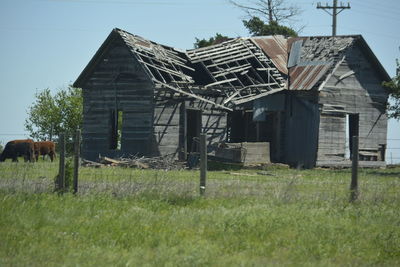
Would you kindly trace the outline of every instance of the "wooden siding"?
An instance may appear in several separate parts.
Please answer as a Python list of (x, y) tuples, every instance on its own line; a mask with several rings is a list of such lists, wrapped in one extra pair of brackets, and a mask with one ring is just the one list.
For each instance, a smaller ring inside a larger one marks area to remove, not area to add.
[[(131, 53), (121, 41), (115, 40), (111, 46), (104, 52), (95, 67), (92, 71), (83, 87), (84, 108), (83, 117), (83, 132), (82, 130), (83, 142), (82, 153), (84, 158), (96, 160), (99, 155), (113, 157), (140, 155), (147, 155), (149, 152), (149, 144), (152, 131), (153, 111), (153, 85), (147, 80), (146, 76), (141, 67), (133, 57)], [(121, 149), (109, 149), (111, 122), (111, 110), (119, 110), (123, 111), (122, 131), (121, 142)]]
[(319, 135), (318, 159), (317, 166), (329, 161), (338, 161), (343, 160), (345, 156), (346, 128), (346, 114), (359, 114), (359, 142), (360, 151), (371, 149), (379, 150), (380, 146), (386, 144), (387, 124), (387, 117), (385, 113), (385, 107), (388, 96), (381, 84), (381, 80), (378, 76), (376, 71), (359, 48), (356, 46), (347, 51), (345, 59), (336, 70), (320, 92), (320, 104), (322, 104), (322, 112), (320, 120)]
[[(201, 125), (202, 123), (202, 132), (208, 135), (207, 141), (209, 146), (215, 143), (226, 141), (227, 125), (227, 112), (224, 110), (214, 108), (211, 104), (194, 100), (196, 101), (191, 101), (186, 104), (186, 108), (192, 108), (202, 110), (201, 115), (202, 113)], [(207, 98), (218, 103), (222, 103), (223, 99), (219, 97), (212, 97), (208, 96)]]
[(313, 97), (309, 95), (293, 94), (287, 94), (287, 108), (285, 114), (284, 142), (284, 162), (294, 167), (307, 168), (311, 168), (315, 166), (318, 141), (319, 108), (317, 103), (310, 101)]
[(181, 102), (172, 100), (168, 101), (158, 101), (155, 106), (153, 118), (153, 123), (152, 143), (151, 148), (152, 146), (151, 156), (165, 156), (169, 155), (175, 158), (179, 156), (179, 152), (183, 149), (180, 140), (180, 136), (182, 131), (181, 118)]

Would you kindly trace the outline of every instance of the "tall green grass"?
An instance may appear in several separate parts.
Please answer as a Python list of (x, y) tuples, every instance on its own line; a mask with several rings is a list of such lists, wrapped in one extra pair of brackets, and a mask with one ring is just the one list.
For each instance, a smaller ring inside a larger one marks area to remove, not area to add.
[[(198, 197), (198, 171), (165, 171), (112, 168), (97, 169), (85, 168), (81, 170), (80, 191), (78, 195), (67, 194), (61, 195), (52, 193), (52, 182), (57, 170), (56, 164), (44, 163), (27, 165), (18, 165), (18, 175), (5, 175), (16, 166), (0, 164), (0, 266), (94, 266), (222, 266), (307, 265), (311, 266), (374, 265), (396, 266), (400, 264), (400, 168), (381, 170), (360, 170), (360, 198), (355, 204), (349, 204), (350, 170), (294, 170), (282, 168), (267, 168), (262, 170), (221, 171), (208, 173), (206, 197)], [(35, 183), (49, 185), (34, 189), (28, 187)], [(21, 168), (25, 168), (30, 174), (24, 174)]]

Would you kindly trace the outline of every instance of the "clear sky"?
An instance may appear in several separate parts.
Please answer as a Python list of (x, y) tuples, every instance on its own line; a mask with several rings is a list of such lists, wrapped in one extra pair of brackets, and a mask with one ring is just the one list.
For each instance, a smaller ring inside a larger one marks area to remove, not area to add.
[[(0, 0), (0, 141), (3, 145), (9, 139), (23, 138), (26, 134), (23, 127), (27, 109), (33, 102), (35, 91), (47, 88), (54, 90), (64, 88), (75, 80), (113, 28), (117, 27), (132, 33), (160, 43), (183, 49), (192, 48), (196, 37), (207, 38), (218, 32), (231, 37), (249, 36), (242, 24), (243, 12), (229, 4), (227, 0), (7, 0)], [(337, 35), (362, 34), (391, 77), (395, 74), (395, 58), (400, 58), (400, 0), (350, 0), (351, 9), (342, 11), (338, 17)], [(322, 10), (316, 8), (317, 2), (332, 4), (332, 0), (323, 1), (301, 0), (285, 0), (299, 6), (304, 10), (297, 23), (292, 26), (297, 29), (304, 25), (301, 35), (331, 35), (331, 17)], [(400, 123), (390, 119), (389, 124), (387, 162), (400, 162), (400, 139)]]

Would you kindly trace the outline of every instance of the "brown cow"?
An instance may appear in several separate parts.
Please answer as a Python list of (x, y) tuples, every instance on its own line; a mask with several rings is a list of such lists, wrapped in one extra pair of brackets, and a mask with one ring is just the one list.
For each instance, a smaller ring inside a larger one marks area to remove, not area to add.
[(18, 162), (18, 157), (23, 156), (25, 161), (25, 162), (29, 160), (30, 162), (34, 162), (34, 144), (33, 140), (29, 139), (26, 139), (22, 140), (13, 140), (8, 142), (5, 147), (1, 155), (0, 156), (0, 162), (4, 161), (8, 158), (11, 158), (13, 162)]
[(34, 148), (36, 161), (38, 161), (39, 156), (42, 155), (44, 160), (45, 155), (49, 155), (52, 162), (55, 157), (56, 157), (55, 148), (55, 143), (51, 141), (41, 141), (37, 142), (34, 142)]

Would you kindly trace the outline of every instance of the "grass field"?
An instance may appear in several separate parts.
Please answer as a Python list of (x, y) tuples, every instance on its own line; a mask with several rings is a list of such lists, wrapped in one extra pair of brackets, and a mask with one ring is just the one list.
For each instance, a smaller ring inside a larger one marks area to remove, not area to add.
[(214, 171), (208, 173), (206, 197), (198, 197), (198, 171), (164, 171), (115, 168), (82, 168), (80, 172), (80, 186), (78, 195), (53, 193), (53, 181), (57, 171), (57, 163), (40, 162), (36, 164), (7, 162), (0, 164), (0, 266), (111, 266), (250, 266), (279, 265), (336, 266), (349, 265), (400, 266), (400, 168), (360, 170), (360, 197), (356, 203), (349, 204), (350, 170), (296, 170), (279, 167), (266, 167), (261, 170)]

